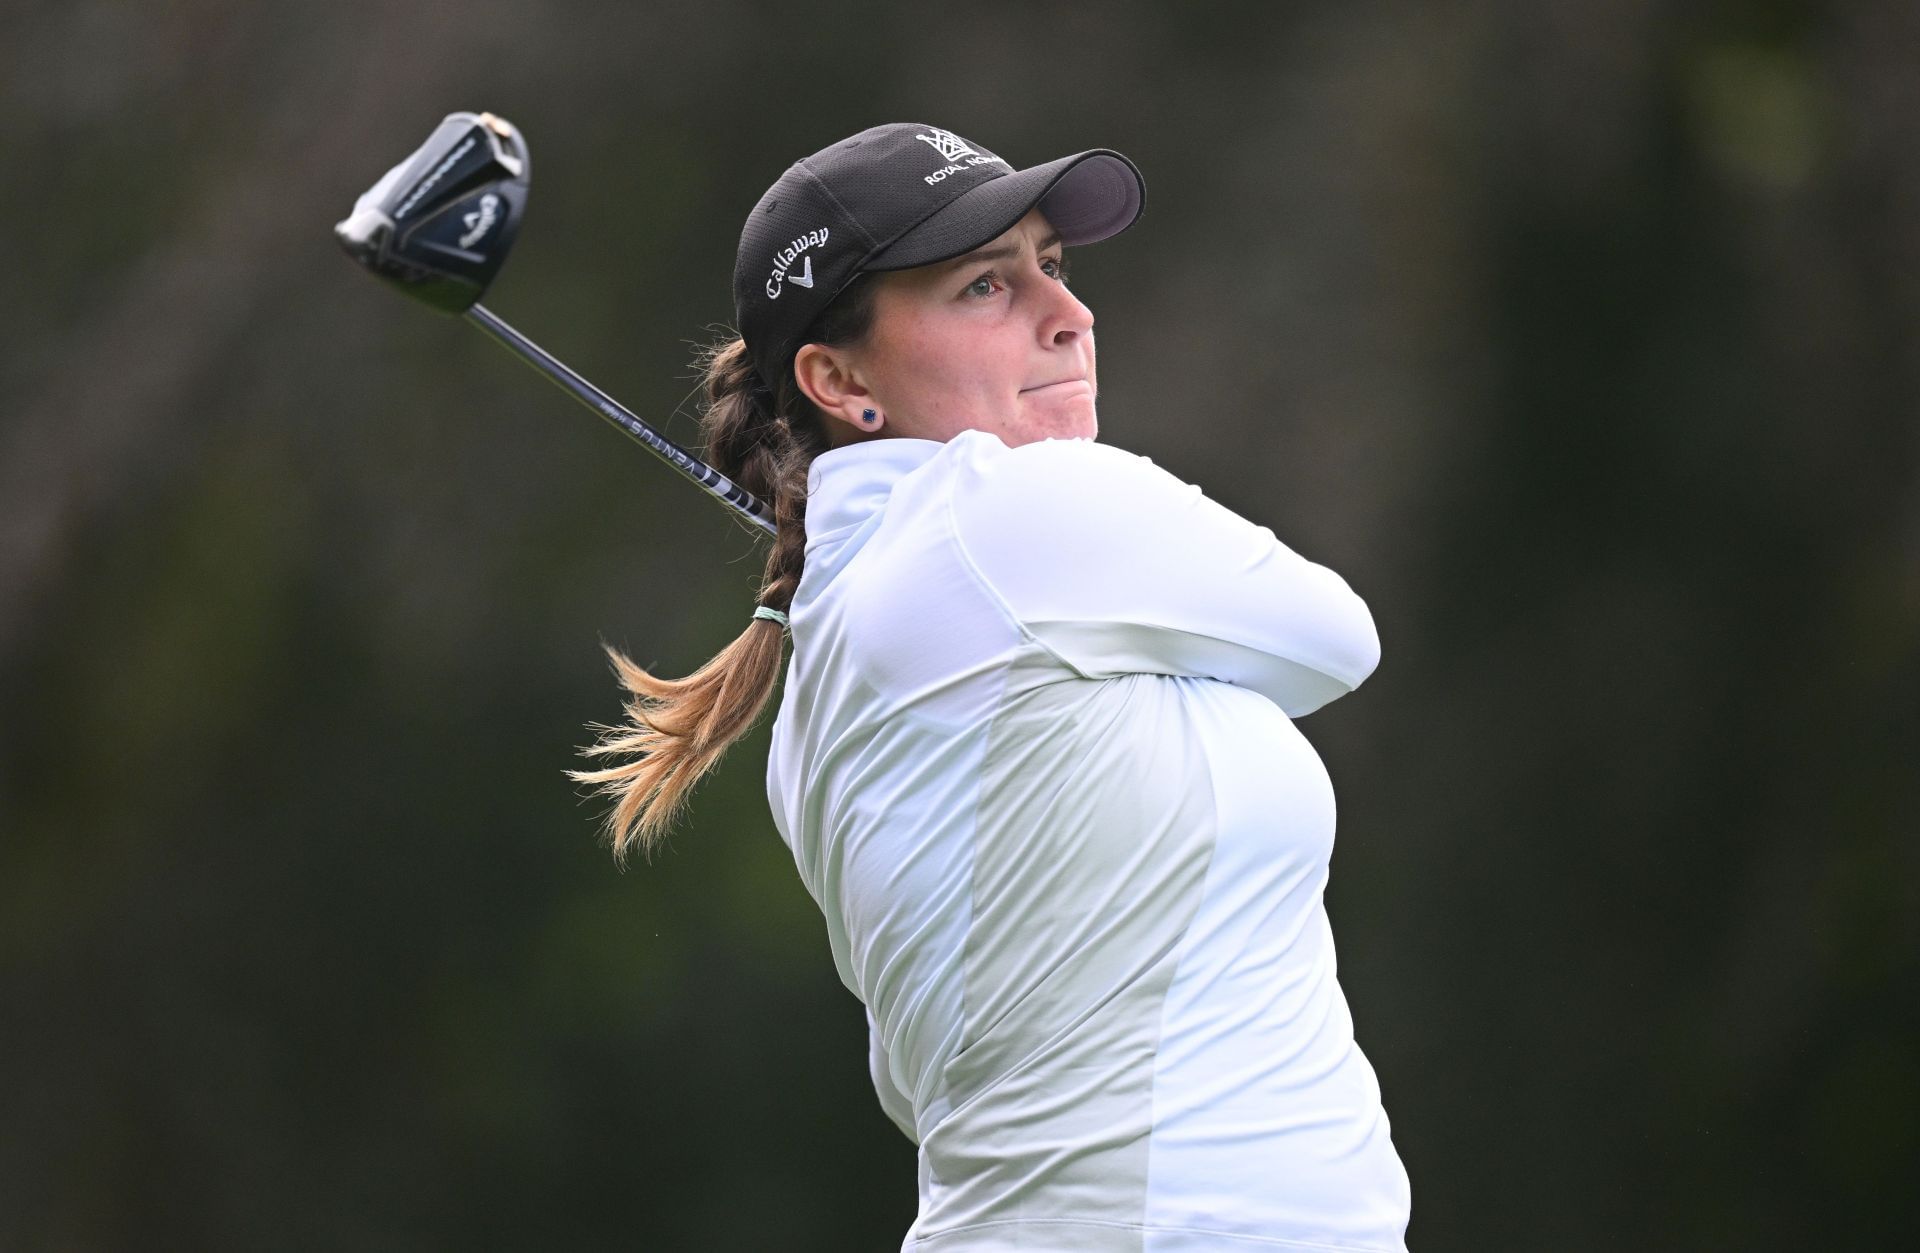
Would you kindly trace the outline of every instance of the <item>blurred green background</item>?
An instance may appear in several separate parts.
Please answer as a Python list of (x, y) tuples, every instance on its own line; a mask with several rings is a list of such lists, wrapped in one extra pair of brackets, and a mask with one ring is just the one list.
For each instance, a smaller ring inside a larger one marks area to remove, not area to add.
[(1418, 1250), (1893, 1248), (1920, 1237), (1911, 1195), (1920, 1156), (1920, 11), (1909, 1), (1683, 4), (1652, 0), (1306, 4), (683, 5), (71, 3), (11, 5), (0, 30), (0, 978), (0, 1250), (895, 1249), (915, 1209), (915, 1160), (867, 1086), (864, 1022), (766, 810), (764, 723), (706, 784), (666, 855), (620, 874), (595, 838), (601, 806), (561, 774), (620, 703), (599, 640), (673, 674), (693, 668), (745, 626), (762, 554), (725, 512), (473, 331), (381, 288), (340, 255), (329, 228), (451, 109), (493, 109), (527, 133), (536, 169), (528, 222), (487, 304), (640, 413), (693, 443), (691, 350), (731, 318), (729, 271), (744, 214), (788, 162), (881, 120), (944, 125), (1021, 165), (1111, 145), (1145, 170), (1148, 212), (1131, 232), (1076, 255), (1076, 287), (1100, 318), (1103, 439), (1148, 456), (1343, 574), (1374, 609), (1384, 660), (1363, 691), (1302, 723), (1333, 775), (1342, 813), (1330, 897), (1346, 990), (1412, 1179)]

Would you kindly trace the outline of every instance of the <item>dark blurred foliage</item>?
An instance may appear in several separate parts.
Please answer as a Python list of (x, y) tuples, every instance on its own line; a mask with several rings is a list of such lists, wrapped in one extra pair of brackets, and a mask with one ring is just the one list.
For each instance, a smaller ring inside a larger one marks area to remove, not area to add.
[(1078, 256), (1075, 284), (1100, 316), (1103, 437), (1171, 469), (1345, 575), (1375, 610), (1385, 659), (1366, 688), (1303, 724), (1333, 773), (1343, 812), (1331, 899), (1346, 988), (1414, 1184), (1413, 1246), (1422, 1250), (1899, 1248), (1919, 1237), (1920, 1017), (1920, 11), (1909, 1), (1688, 4), (1643, 0), (927, 6), (108, 3), (13, 5), (0, 30), (0, 1006), (0, 1247), (7, 1250), (569, 1248), (892, 1249), (914, 1212), (914, 1157), (869, 1093), (860, 1008), (834, 977), (820, 920), (766, 814), (763, 726), (707, 784), (667, 855), (622, 875), (594, 839), (599, 808), (562, 777), (591, 722), (620, 716), (601, 637), (674, 674), (696, 666), (746, 624), (760, 551), (718, 508), (482, 338), (375, 285), (335, 250), (330, 225), (449, 109), (492, 108), (527, 132), (536, 166), (529, 220), (488, 304), (641, 413), (692, 442), (690, 350), (730, 317), (728, 277), (743, 214), (789, 161), (884, 119), (946, 125), (1021, 164), (1112, 145), (1144, 167), (1150, 207), (1135, 230)]

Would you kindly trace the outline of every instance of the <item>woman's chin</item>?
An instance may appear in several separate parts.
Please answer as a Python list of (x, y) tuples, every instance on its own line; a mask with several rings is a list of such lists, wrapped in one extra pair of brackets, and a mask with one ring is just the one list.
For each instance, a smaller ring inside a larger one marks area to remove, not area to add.
[(1089, 391), (1078, 391), (1048, 403), (1028, 405), (1025, 425), (1036, 432), (1034, 439), (1057, 438), (1095, 438), (1099, 429), (1094, 395)]

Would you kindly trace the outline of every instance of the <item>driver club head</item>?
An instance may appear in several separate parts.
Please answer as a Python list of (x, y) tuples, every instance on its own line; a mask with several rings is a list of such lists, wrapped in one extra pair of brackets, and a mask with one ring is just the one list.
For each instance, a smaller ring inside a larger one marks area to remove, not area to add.
[(352, 214), (333, 228), (344, 250), (364, 267), (412, 297), (444, 312), (461, 314), (479, 301), (504, 262), (525, 211), (530, 165), (527, 145), (516, 127), (491, 113), (454, 112), (446, 117), (421, 147), (390, 170), (356, 201)]

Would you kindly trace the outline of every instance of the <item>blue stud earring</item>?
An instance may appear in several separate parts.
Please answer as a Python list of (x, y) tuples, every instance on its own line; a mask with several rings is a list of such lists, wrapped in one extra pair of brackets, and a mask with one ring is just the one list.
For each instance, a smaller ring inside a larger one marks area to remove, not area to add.
[(863, 409), (862, 420), (867, 423), (872, 423), (877, 421), (877, 412), (873, 408)]

